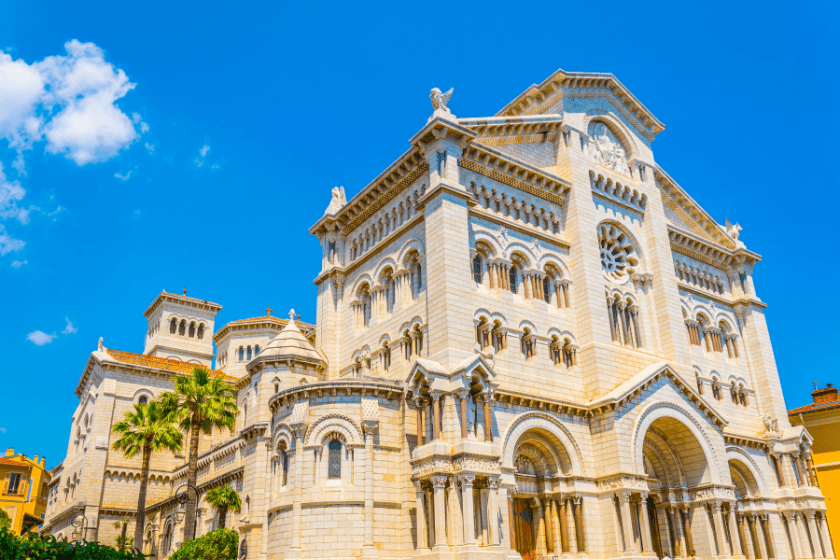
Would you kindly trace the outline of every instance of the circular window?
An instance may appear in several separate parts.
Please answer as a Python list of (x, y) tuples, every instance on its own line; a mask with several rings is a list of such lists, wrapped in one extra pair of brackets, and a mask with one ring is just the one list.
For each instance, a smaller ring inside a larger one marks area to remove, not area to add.
[(603, 270), (607, 277), (614, 280), (622, 280), (626, 275), (634, 273), (634, 267), (639, 264), (635, 254), (635, 249), (629, 239), (623, 231), (612, 225), (606, 224), (599, 228), (600, 257)]

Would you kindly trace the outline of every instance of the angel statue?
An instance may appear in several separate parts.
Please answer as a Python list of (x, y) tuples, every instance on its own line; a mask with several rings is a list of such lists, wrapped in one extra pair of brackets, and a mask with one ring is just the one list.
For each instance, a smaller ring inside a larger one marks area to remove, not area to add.
[(343, 186), (333, 187), (331, 201), (325, 212), (326, 215), (336, 214), (346, 203), (346, 198)]
[(454, 88), (452, 88), (443, 94), (439, 88), (435, 87), (430, 91), (430, 97), (433, 108), (437, 111), (439, 110), (450, 114), (450, 110), (446, 107), (451, 98), (454, 90)]

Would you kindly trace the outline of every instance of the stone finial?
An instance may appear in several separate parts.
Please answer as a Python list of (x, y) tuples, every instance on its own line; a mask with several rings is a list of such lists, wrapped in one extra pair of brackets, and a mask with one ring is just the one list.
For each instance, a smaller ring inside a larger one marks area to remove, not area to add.
[(332, 197), (330, 203), (325, 211), (324, 215), (333, 215), (339, 212), (346, 204), (346, 195), (343, 186), (337, 186), (332, 189)]
[(289, 319), (292, 321), (296, 320), (295, 319), (295, 310), (293, 309), (291, 309), (289, 313)]
[(455, 88), (452, 88), (443, 94), (439, 88), (435, 87), (430, 92), (430, 97), (433, 108), (437, 111), (450, 112), (447, 105), (451, 98)]
[(104, 344), (104, 337), (100, 337), (98, 343), (98, 350), (99, 352), (103, 352), (105, 351)]

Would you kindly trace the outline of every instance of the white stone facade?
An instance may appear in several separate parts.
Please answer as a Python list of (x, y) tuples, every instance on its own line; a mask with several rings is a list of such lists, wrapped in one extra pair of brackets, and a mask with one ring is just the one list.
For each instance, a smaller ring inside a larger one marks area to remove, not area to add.
[[(237, 389), (240, 411), (234, 432), (202, 436), (198, 491), (230, 482), (246, 504), (232, 522), (243, 538), (241, 554), (248, 558), (624, 558), (662, 556), (712, 558), (833, 558), (823, 499), (810, 466), (810, 434), (789, 424), (761, 300), (756, 295), (752, 271), (760, 258), (739, 240), (740, 226), (718, 224), (655, 162), (651, 142), (664, 127), (613, 75), (557, 73), (530, 88), (493, 117), (458, 119), (446, 107), (447, 95), (433, 92), (434, 115), (410, 141), (410, 149), (349, 202), (338, 187), (326, 212), (310, 230), (322, 242), (322, 268), (317, 274), (317, 321), (314, 326), (265, 316), (230, 323), (215, 333), (217, 367)], [(77, 389), (80, 404), (73, 419), (67, 457), (53, 477), (45, 531), (69, 539), (72, 515), (84, 511), (95, 537), (112, 542), (111, 520), (133, 515), (140, 462), (110, 451), (110, 428), (138, 398), (155, 398), (194, 362), (209, 364), (209, 333), (200, 339), (169, 334), (172, 317), (212, 327), (218, 305), (164, 293), (146, 313), (151, 323), (144, 356), (105, 349), (93, 352)], [(153, 456), (144, 546), (164, 559), (184, 537), (175, 493), (186, 477), (185, 456)], [(217, 520), (202, 499), (197, 534), (211, 530)]]

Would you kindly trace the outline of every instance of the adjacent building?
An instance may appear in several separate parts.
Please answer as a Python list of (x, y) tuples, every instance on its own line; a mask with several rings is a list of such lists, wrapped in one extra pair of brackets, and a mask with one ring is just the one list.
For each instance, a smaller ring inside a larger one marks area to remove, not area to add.
[[(527, 89), (493, 116), (458, 118), (447, 107), (452, 92), (431, 91), (434, 112), (409, 141), (408, 149), (348, 201), (339, 186), (310, 231), (320, 242), (320, 269), (311, 271), (318, 295), (315, 324), (266, 315), (214, 326), (220, 304), (164, 291), (147, 308), (148, 334), (142, 354), (100, 346), (90, 355), (78, 383), (66, 458), (50, 486), (46, 532), (70, 540), (80, 513), (90, 525), (87, 537), (113, 541), (113, 521), (133, 516), (141, 464), (111, 450), (111, 427), (132, 405), (156, 398), (198, 363), (212, 368), (237, 390), (239, 411), (235, 429), (201, 436), (199, 462), (199, 535), (216, 527), (215, 514), (202, 497), (209, 488), (228, 483), (240, 491), (244, 507), (231, 524), (241, 533), (240, 557), (255, 559), (343, 558), (402, 559), (686, 558), (694, 551), (702, 559), (834, 558), (821, 490), (796, 470), (814, 442), (806, 428), (789, 423), (755, 271), (762, 257), (743, 243), (738, 224), (716, 222), (655, 159), (652, 144), (664, 125), (612, 74), (557, 72)], [(157, 453), (152, 462), (143, 549), (165, 559), (184, 538), (184, 512), (177, 498), (187, 477), (183, 454)], [(702, 198), (705, 184), (691, 187)]]
[(31, 459), (21, 453), (15, 454), (14, 448), (7, 448), (4, 457), (0, 458), (0, 479), (3, 485), (2, 492), (0, 496), (0, 509), (4, 510), (11, 520), (11, 530), (16, 534), (21, 534), (27, 529), (38, 531), (39, 527), (43, 522), (46, 511), (48, 486), (51, 479), (51, 473), (46, 470), (46, 458), (36, 455)]
[(820, 487), (824, 496), (829, 517), (828, 526), (831, 535), (840, 535), (840, 392), (832, 383), (823, 388), (817, 388), (815, 383), (815, 389), (811, 394), (814, 403), (788, 411), (792, 426), (803, 426), (813, 437), (813, 445), (798, 457), (796, 480), (798, 485), (814, 484)]

